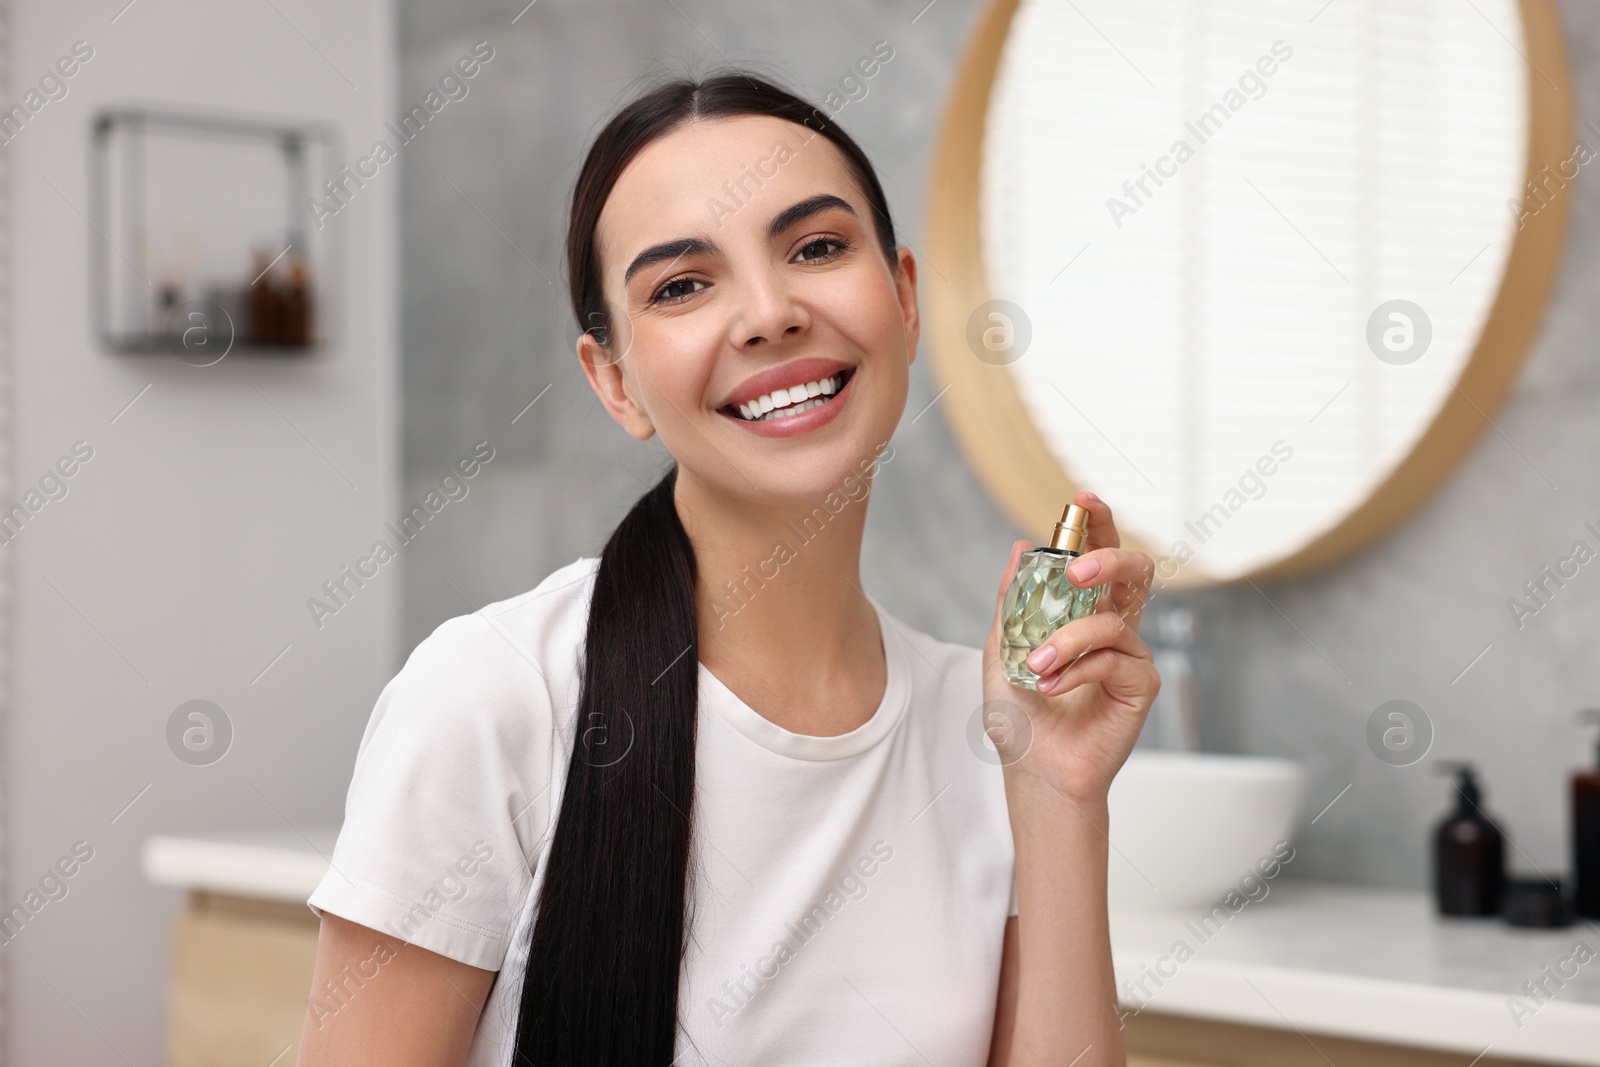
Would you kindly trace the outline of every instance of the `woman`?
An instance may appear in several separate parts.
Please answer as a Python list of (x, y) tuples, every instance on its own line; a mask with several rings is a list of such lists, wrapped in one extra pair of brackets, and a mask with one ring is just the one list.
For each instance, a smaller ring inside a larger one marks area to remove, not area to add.
[[(892, 619), (864, 591), (858, 567), (868, 488), (904, 409), (919, 333), (915, 258), (897, 245), (884, 194), (860, 148), (814, 108), (767, 82), (734, 74), (662, 85), (625, 107), (598, 135), (575, 185), (567, 262), (583, 370), (607, 413), (638, 441), (658, 434), (676, 463), (625, 517), (597, 559), (578, 559), (526, 593), (447, 621), (417, 647), (379, 697), (361, 745), (332, 867), (309, 901), (323, 921), (300, 1064), (1106, 1064), (1123, 1062), (1106, 923), (1107, 792), (1160, 685), (1136, 628), (1153, 568), (1148, 555), (1121, 549), (1108, 505), (1082, 491), (1093, 549), (1073, 566), (1077, 584), (1107, 586), (1099, 613), (1063, 627), (1029, 661), (1044, 677), (1037, 694), (1009, 686), (999, 667), (995, 631), (982, 651), (936, 641)], [(1015, 543), (1000, 589), (1003, 594), (1026, 542)]]

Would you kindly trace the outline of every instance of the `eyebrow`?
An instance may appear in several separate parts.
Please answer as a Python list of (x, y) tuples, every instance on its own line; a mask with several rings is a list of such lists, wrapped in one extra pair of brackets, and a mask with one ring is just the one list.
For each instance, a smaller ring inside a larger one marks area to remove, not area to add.
[[(696, 255), (712, 254), (718, 251), (718, 245), (706, 238), (698, 237), (680, 238), (652, 246), (637, 254), (624, 273), (624, 285), (641, 270), (655, 263)], [(818, 194), (795, 204), (777, 214), (770, 222), (767, 231), (768, 239), (774, 238), (798, 222), (829, 209), (840, 208), (855, 216), (855, 211), (847, 201), (833, 194)]]

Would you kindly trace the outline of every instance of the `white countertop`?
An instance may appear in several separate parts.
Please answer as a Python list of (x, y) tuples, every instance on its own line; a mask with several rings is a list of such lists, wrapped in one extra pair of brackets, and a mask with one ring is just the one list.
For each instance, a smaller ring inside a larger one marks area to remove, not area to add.
[(190, 890), (202, 890), (303, 904), (327, 871), (338, 828), (309, 828), (304, 835), (295, 831), (210, 835), (204, 837), (154, 836), (146, 839), (142, 852), (142, 868), (146, 879), (155, 884)]
[[(1494, 1056), (1600, 1066), (1600, 922), (1584, 921), (1566, 929), (1536, 930), (1510, 927), (1497, 920), (1443, 919), (1433, 913), (1430, 894), (1327, 884), (1280, 882), (1259, 903), (1248, 903), (1226, 920), (1196, 933), (1200, 908), (1189, 914), (1113, 913), (1111, 923), (1114, 961), (1125, 1010), (1140, 1009), (1141, 995), (1124, 992), (1123, 980), (1140, 978), (1147, 966), (1172, 975), (1160, 987), (1145, 977), (1147, 1010), (1284, 1029), (1329, 1034), (1479, 1055), (1487, 1048)], [(1564, 985), (1545, 979), (1554, 996), (1540, 1001), (1527, 996), (1522, 983), (1540, 979), (1546, 966)], [(1580, 941), (1594, 954), (1587, 964), (1567, 963), (1565, 978), (1558, 969)], [(1507, 1001), (1515, 995), (1530, 1011), (1515, 1019)], [(1177, 964), (1180, 939), (1194, 955)]]
[[(1434, 915), (1428, 894), (1325, 884), (1276, 882), (1267, 896), (1201, 931), (1198, 910), (1179, 913), (1112, 913), (1111, 932), (1119, 989), (1155, 969), (1162, 979), (1143, 978), (1149, 997), (1123, 991), (1123, 1007), (1306, 1032), (1314, 1044), (1317, 1033), (1460, 1052), (1600, 1067), (1600, 922), (1583, 922), (1563, 930), (1521, 930), (1493, 920), (1445, 920)], [(144, 843), (145, 877), (158, 884), (303, 903), (327, 869), (337, 830), (319, 827), (302, 835), (293, 831), (199, 837), (154, 836)], [(1565, 985), (1545, 979), (1554, 996), (1538, 1002), (1522, 986), (1546, 974), (1559, 976)], [(1595, 955), (1587, 964), (1568, 963), (1564, 978), (1558, 968), (1580, 941)], [(1507, 1002), (1515, 995), (1528, 1011), (1515, 1020)]]

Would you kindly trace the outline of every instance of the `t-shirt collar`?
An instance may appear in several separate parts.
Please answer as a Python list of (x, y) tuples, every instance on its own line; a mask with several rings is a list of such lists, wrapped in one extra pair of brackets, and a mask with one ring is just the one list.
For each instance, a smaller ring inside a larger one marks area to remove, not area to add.
[(753, 742), (777, 754), (799, 759), (830, 760), (853, 756), (875, 745), (892, 731), (902, 717), (909, 700), (910, 683), (906, 639), (876, 600), (867, 596), (878, 617), (886, 659), (887, 684), (881, 701), (870, 718), (854, 730), (835, 736), (817, 736), (794, 733), (766, 719), (737, 696), (703, 664), (699, 664), (701, 700)]

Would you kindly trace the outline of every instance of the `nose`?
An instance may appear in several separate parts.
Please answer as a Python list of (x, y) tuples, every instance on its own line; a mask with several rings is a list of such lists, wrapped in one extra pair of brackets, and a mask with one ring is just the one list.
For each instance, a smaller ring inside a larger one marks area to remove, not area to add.
[(796, 300), (780, 270), (765, 266), (747, 271), (739, 286), (739, 298), (729, 338), (738, 349), (751, 351), (776, 341), (802, 333), (810, 323), (809, 312)]

